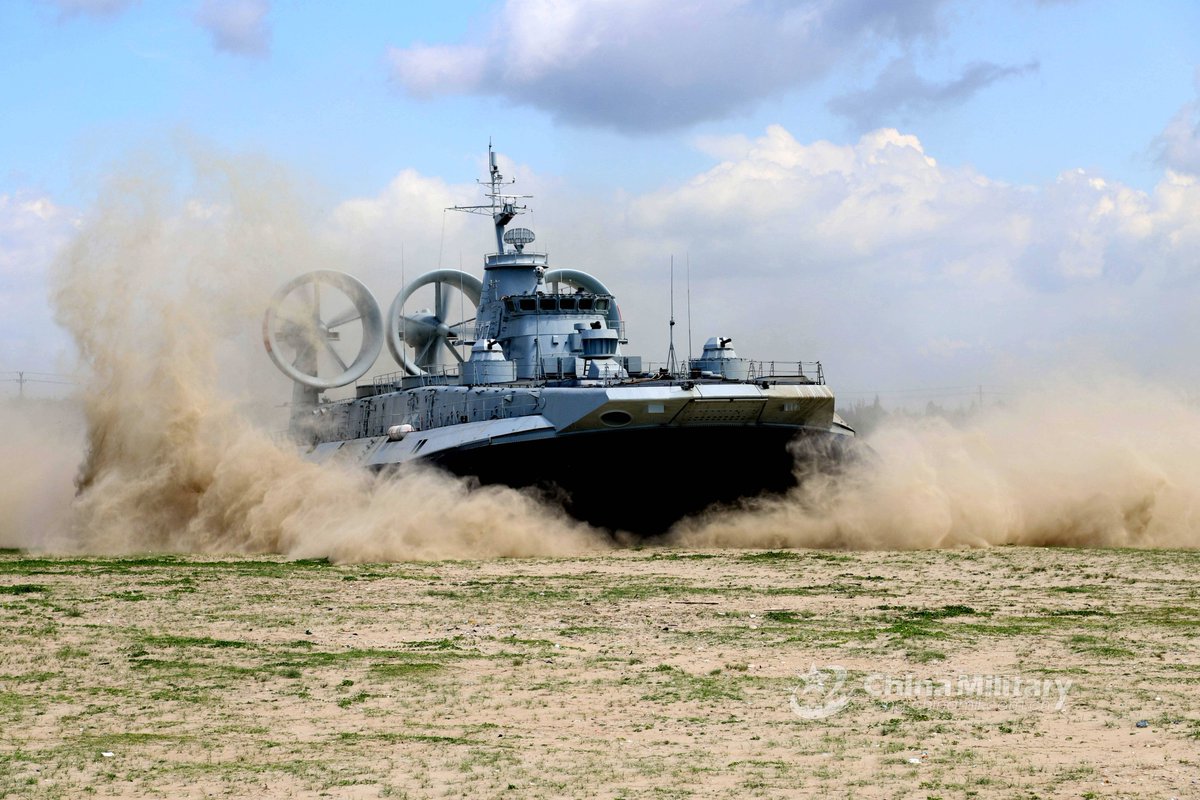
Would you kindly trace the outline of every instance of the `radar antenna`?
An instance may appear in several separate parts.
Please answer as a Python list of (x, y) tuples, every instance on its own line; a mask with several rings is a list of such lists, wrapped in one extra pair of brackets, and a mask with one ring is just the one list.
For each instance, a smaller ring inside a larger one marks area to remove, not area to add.
[(514, 245), (515, 249), (518, 253), (522, 252), (525, 246), (535, 241), (535, 235), (531, 230), (522, 227), (518, 227), (504, 233), (503, 237), (503, 241)]
[[(484, 194), (492, 201), (489, 205), (467, 206), (455, 206), (450, 209), (471, 213), (491, 215), (494, 222), (498, 252), (504, 254), (505, 227), (513, 218), (527, 209), (527, 205), (518, 205), (519, 200), (532, 198), (532, 195), (505, 194), (501, 191), (501, 187), (515, 184), (516, 180), (505, 181), (496, 162), (496, 154), (489, 139), (488, 151), (489, 161), (489, 178), (486, 184), (491, 189)], [(517, 246), (519, 251), (529, 242), (524, 242)]]

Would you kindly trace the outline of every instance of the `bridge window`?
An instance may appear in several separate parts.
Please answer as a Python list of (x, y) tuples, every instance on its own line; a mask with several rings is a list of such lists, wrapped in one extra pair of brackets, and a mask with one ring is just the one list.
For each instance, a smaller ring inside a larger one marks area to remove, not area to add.
[(541, 311), (555, 311), (557, 308), (557, 298), (553, 297), (544, 297), (539, 298), (539, 306)]
[(532, 298), (521, 298), (519, 301), (519, 306), (522, 311), (532, 311), (536, 310), (536, 301)]
[(563, 297), (559, 299), (559, 306), (562, 311), (573, 311), (576, 307), (576, 299), (573, 297)]
[(597, 298), (595, 301), (595, 310), (600, 311), (606, 311), (608, 308), (609, 300), (605, 298)]
[(591, 310), (593, 306), (593, 298), (587, 297), (580, 297), (578, 300), (578, 307), (580, 311), (584, 311)]
[(504, 303), (507, 310), (511, 312), (515, 310), (515, 304), (512, 298), (505, 298)]

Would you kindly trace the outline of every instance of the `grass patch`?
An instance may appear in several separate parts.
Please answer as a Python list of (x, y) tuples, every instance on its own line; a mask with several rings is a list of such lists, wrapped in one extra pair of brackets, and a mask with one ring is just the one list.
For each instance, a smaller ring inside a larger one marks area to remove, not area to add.
[(564, 637), (591, 635), (606, 635), (615, 633), (616, 629), (610, 626), (594, 625), (574, 625), (562, 628), (559, 632)]
[(140, 591), (134, 590), (124, 591), (111, 593), (106, 596), (112, 599), (127, 601), (143, 601), (149, 599), (145, 594)]
[(405, 642), (404, 645), (414, 650), (451, 651), (462, 651), (460, 644), (462, 637), (456, 637), (448, 639), (428, 640), (422, 640)]
[(91, 749), (108, 750), (114, 750), (124, 747), (131, 747), (148, 744), (163, 743), (180, 744), (194, 741), (197, 737), (187, 734), (177, 734), (153, 732), (121, 732), (101, 733), (89, 732), (74, 739), (75, 743)]
[(415, 743), (465, 745), (478, 745), (479, 741), (466, 736), (452, 736), (428, 734), (399, 732), (379, 732), (375, 733), (341, 732), (336, 737), (336, 742), (354, 745), (376, 742), (380, 742), (388, 744)]
[(739, 561), (750, 562), (772, 562), (800, 560), (804, 557), (797, 552), (785, 550), (752, 552), (739, 556)]
[(34, 584), (13, 584), (11, 585), (0, 585), (0, 595), (22, 595), (38, 593), (49, 593), (49, 588), (45, 586)]
[(444, 665), (431, 662), (400, 662), (402, 663), (379, 664), (373, 665), (369, 668), (369, 672), (372, 677), (386, 679), (416, 677), (428, 676), (444, 669)]
[(978, 634), (987, 636), (1002, 637), (1033, 635), (1062, 625), (1049, 618), (1031, 617), (1012, 617), (997, 620), (993, 622), (961, 622), (956, 624), (955, 629), (961, 632)]
[(1050, 617), (1081, 617), (1107, 616), (1106, 612), (1096, 609), (1088, 608), (1082, 609), (1069, 609), (1055, 610), (1043, 609), (1042, 612)]
[(164, 648), (210, 648), (214, 649), (227, 648), (245, 648), (254, 647), (251, 643), (235, 640), (216, 639), (208, 637), (202, 637), (180, 636), (167, 634), (163, 635), (152, 634), (140, 637), (140, 641), (143, 645)]
[(725, 700), (743, 700), (744, 696), (739, 685), (739, 677), (726, 674), (693, 675), (668, 665), (659, 665), (649, 675), (662, 676), (640, 699), (645, 701), (658, 702), (714, 701)]
[(750, 587), (723, 587), (697, 586), (692, 584), (660, 578), (654, 581), (644, 582), (630, 582), (605, 588), (598, 596), (600, 600), (615, 601), (648, 599), (666, 596), (709, 595), (723, 596), (734, 593), (751, 591)]
[(1157, 608), (1147, 609), (1130, 612), (1127, 616), (1139, 619), (1146, 624), (1168, 627), (1196, 628), (1200, 626), (1200, 607), (1172, 606), (1165, 606)]
[(1110, 638), (1105, 638), (1084, 634), (1077, 634), (1069, 637), (1067, 642), (1071, 649), (1091, 656), (1113, 658), (1120, 658), (1133, 657), (1134, 653), (1129, 649), (1113, 644)]
[(707, 560), (722, 557), (715, 553), (654, 553), (649, 560), (670, 561)]
[(268, 664), (269, 668), (295, 668), (306, 669), (354, 664), (365, 661), (374, 663), (371, 668), (384, 665), (416, 662), (430, 657), (428, 653), (366, 648), (337, 651), (317, 651), (289, 654)]
[(919, 620), (932, 620), (979, 614), (976, 610), (969, 606), (963, 605), (949, 605), (938, 608), (914, 608), (907, 606), (885, 605), (875, 607), (881, 611), (893, 611), (903, 613), (908, 619)]

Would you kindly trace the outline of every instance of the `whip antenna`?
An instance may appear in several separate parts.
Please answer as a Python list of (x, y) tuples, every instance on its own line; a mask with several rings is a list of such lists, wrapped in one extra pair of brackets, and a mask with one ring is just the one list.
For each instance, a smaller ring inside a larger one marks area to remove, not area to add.
[(676, 322), (674, 316), (674, 294), (673, 271), (673, 253), (670, 259), (670, 308), (669, 331), (669, 350), (667, 364), (667, 369), (670, 374), (674, 375), (677, 371), (677, 365), (676, 356), (673, 338)]
[(692, 323), (690, 299), (690, 252), (685, 253), (686, 265), (686, 297), (687, 319), (688, 347), (688, 352), (689, 370), (693, 359), (692, 340)]

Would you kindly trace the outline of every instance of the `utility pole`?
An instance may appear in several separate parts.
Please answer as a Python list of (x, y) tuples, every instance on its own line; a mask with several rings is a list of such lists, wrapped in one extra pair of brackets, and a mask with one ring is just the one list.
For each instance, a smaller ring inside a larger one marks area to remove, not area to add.
[(18, 371), (19, 399), (24, 400), (24, 386), (25, 380), (23, 371)]

